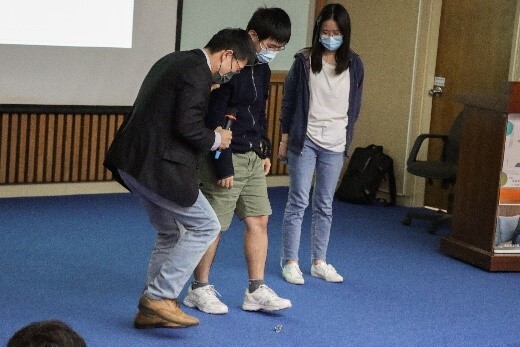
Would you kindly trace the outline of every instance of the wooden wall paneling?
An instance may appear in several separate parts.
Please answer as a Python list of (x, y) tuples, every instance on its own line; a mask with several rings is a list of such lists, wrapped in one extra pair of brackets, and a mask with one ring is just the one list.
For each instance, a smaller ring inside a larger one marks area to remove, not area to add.
[(62, 175), (59, 182), (67, 182), (72, 181), (72, 175), (71, 168), (72, 166), (71, 159), (73, 151), (72, 149), (73, 145), (73, 114), (67, 114), (63, 117), (65, 117), (64, 139), (63, 156), (63, 167), (62, 165), (63, 170)]
[(9, 117), (9, 134), (7, 142), (7, 149), (6, 166), (7, 172), (6, 183), (14, 183), (14, 175), (16, 168), (16, 156), (18, 133), (18, 118), (16, 114), (10, 114)]
[[(56, 118), (54, 114), (49, 114), (46, 118), (47, 122), (46, 127), (46, 132), (45, 136), (46, 140), (45, 152), (44, 169), (45, 172), (43, 180), (44, 182), (49, 183), (53, 181), (54, 168), (55, 162), (55, 139), (56, 135), (55, 130), (55, 120)], [(43, 117), (43, 113), (41, 116)]]
[(47, 126), (48, 116), (40, 114), (36, 116), (38, 121), (37, 134), (37, 146), (36, 153), (37, 157), (36, 166), (36, 182), (41, 183), (45, 182), (44, 178), (45, 174), (46, 154), (46, 142)]
[[(108, 181), (113, 179), (112, 174), (104, 168), (103, 163), (107, 151), (127, 113), (131, 111), (131, 107), (79, 106), (53, 105), (0, 105), (0, 184), (57, 183)], [(279, 119), (282, 101), (285, 72), (274, 71), (266, 107), (268, 119), (268, 135), (273, 145), (273, 158), (271, 175), (282, 175), (288, 173), (285, 165), (277, 160), (278, 151), (281, 133)]]
[[(114, 139), (117, 132), (122, 122), (119, 122), (118, 116), (112, 115), (113, 116), (107, 118), (109, 119), (108, 127), (107, 136), (108, 134), (107, 143), (107, 147), (105, 151), (106, 154), (106, 152), (110, 146), (110, 145)], [(107, 179), (113, 179), (112, 174), (110, 171), (106, 170), (106, 175)], [(104, 154), (103, 157), (104, 159)]]
[(15, 183), (22, 183), (27, 180), (26, 169), (27, 171), (29, 152), (28, 147), (28, 143), (30, 140), (30, 129), (29, 127), (30, 121), (27, 114), (18, 114), (19, 133), (18, 138), (14, 140), (17, 142), (17, 155), (13, 159), (15, 162), (14, 175)]
[(1, 125), (0, 138), (0, 184), (3, 184), (7, 182), (7, 177), (8, 155), (8, 144), (10, 132), (9, 121), (10, 115), (7, 113), (2, 113), (0, 127)]
[[(113, 136), (114, 138), (117, 132), (117, 131), (124, 121), (124, 115), (122, 114), (118, 114), (116, 119), (117, 123), (116, 123), (117, 125), (115, 130), (113, 134)], [(106, 170), (106, 171), (110, 176), (112, 179), (112, 173), (111, 175), (110, 171)], [(109, 145), (111, 143), (110, 141)], [(108, 147), (107, 150), (108, 152)], [(105, 152), (106, 154), (106, 151)], [(103, 157), (104, 159), (104, 156)]]
[(97, 151), (99, 140), (98, 134), (99, 130), (99, 115), (93, 114), (91, 117), (91, 123), (89, 141), (89, 146), (88, 171), (87, 169), (88, 174), (87, 181), (95, 181), (96, 177), (98, 157), (98, 149)]
[(81, 137), (79, 140), (79, 150), (80, 154), (79, 161), (79, 181), (86, 181), (88, 176), (89, 160), (90, 140), (89, 142), (91, 131), (91, 115), (86, 114), (84, 115), (80, 115), (81, 123), (80, 129)]
[[(268, 138), (274, 139), (272, 135), (274, 131), (275, 127), (275, 120), (276, 116), (275, 105), (272, 97), (269, 97), (267, 103), (267, 116)], [(270, 174), (277, 174), (277, 162), (278, 144), (273, 140), (271, 144), (272, 146), (272, 160)], [(276, 85), (271, 84), (269, 94), (272, 95), (276, 93)]]
[(80, 114), (75, 114), (73, 122), (73, 138), (72, 142), (71, 171), (72, 175), (71, 176), (71, 182), (77, 182), (80, 180), (81, 150), (81, 144), (82, 122), (82, 118)]
[(61, 182), (63, 177), (64, 167), (64, 148), (65, 138), (64, 134), (65, 128), (65, 118), (63, 114), (56, 114), (56, 133), (57, 135), (54, 140), (54, 154), (55, 162), (53, 168), (52, 182)]
[(99, 123), (99, 138), (98, 157), (100, 161), (101, 165), (98, 165), (96, 172), (96, 176), (98, 180), (107, 180), (108, 170), (105, 170), (102, 164), (103, 160), (104, 160), (105, 154), (108, 149), (108, 142), (107, 129), (108, 117), (101, 117)]
[(282, 101), (286, 72), (280, 71), (274, 71), (271, 77), (271, 82), (267, 104), (268, 129), (269, 137), (273, 146), (272, 150), (273, 156), (272, 165), (270, 173), (272, 175), (282, 175), (287, 173), (287, 169), (284, 163), (280, 162), (277, 158), (279, 149), (279, 145), (281, 137), (280, 120)]
[[(277, 89), (276, 101), (277, 107), (276, 106), (277, 111), (277, 115), (275, 119), (275, 123), (276, 125), (274, 129), (273, 140), (274, 138), (279, 147), (279, 145), (281, 138), (281, 127), (279, 118), (281, 114), (282, 101), (284, 88), (283, 84), (280, 84)], [(284, 162), (277, 160), (278, 168), (277, 173), (280, 174), (284, 174), (284, 175), (288, 173), (287, 167)]]

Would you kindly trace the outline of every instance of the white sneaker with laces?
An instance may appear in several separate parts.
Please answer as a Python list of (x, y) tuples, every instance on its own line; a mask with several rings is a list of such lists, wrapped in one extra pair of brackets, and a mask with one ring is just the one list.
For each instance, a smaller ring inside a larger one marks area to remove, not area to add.
[(251, 293), (246, 288), (244, 301), (242, 306), (243, 310), (250, 311), (275, 311), (290, 308), (292, 305), (290, 300), (281, 298), (270, 288), (266, 284), (260, 285), (258, 289)]
[(297, 284), (299, 285), (304, 284), (304, 279), (301, 272), (298, 264), (296, 263), (287, 263), (287, 264), (283, 266), (282, 273), (282, 277), (288, 282), (293, 284)]
[(331, 265), (324, 262), (319, 263), (321, 264), (315, 265), (313, 264), (311, 267), (311, 274), (312, 276), (324, 279), (329, 282), (337, 282), (335, 283), (343, 282), (343, 277), (337, 273), (336, 269)]
[(228, 311), (228, 307), (224, 303), (220, 301), (217, 295), (220, 296), (220, 295), (215, 289), (213, 285), (205, 285), (207, 286), (200, 287), (196, 289), (192, 289), (190, 285), (189, 288), (188, 293), (183, 301), (183, 304), (189, 307), (198, 309), (201, 311), (212, 314), (226, 314)]

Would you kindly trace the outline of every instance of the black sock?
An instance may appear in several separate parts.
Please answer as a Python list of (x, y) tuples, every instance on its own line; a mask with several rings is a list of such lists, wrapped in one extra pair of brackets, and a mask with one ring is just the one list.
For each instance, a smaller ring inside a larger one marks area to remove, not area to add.
[(260, 280), (249, 280), (249, 289), (248, 287), (249, 293), (255, 292), (254, 291), (259, 288), (259, 286), (263, 285), (264, 284), (264, 280), (262, 279), (258, 279)]
[(199, 282), (195, 280), (194, 280), (191, 285), (191, 289), (193, 290), (209, 285), (209, 283), (207, 282)]

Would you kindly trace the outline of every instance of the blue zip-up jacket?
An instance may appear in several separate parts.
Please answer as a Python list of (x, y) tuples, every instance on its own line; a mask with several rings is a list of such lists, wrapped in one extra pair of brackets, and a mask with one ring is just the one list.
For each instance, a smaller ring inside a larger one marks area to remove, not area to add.
[[(309, 91), (309, 74), (311, 73), (310, 60), (310, 49), (306, 48), (295, 54), (295, 59), (285, 80), (283, 101), (282, 99), (281, 129), (282, 133), (289, 134), (288, 146), (288, 150), (296, 154), (300, 154), (302, 150), (307, 131), (310, 92)], [(352, 141), (355, 125), (359, 115), (361, 104), (364, 75), (364, 69), (363, 64), (360, 58), (355, 52), (351, 51), (349, 57), (350, 87), (348, 117), (348, 124), (346, 128), (346, 137), (345, 156), (348, 156), (348, 148)]]
[(234, 175), (234, 171), (232, 159), (232, 153), (245, 153), (259, 148), (261, 142), (270, 146), (267, 136), (266, 102), (268, 97), (271, 71), (268, 65), (256, 63), (254, 66), (248, 65), (238, 74), (233, 76), (231, 80), (211, 92), (209, 106), (209, 112), (205, 121), (207, 128), (214, 129), (219, 125), (224, 127), (226, 111), (230, 108), (237, 109), (236, 118), (231, 127), (233, 138), (229, 148), (221, 152), (220, 156), (217, 160), (212, 156), (217, 179), (223, 179)]

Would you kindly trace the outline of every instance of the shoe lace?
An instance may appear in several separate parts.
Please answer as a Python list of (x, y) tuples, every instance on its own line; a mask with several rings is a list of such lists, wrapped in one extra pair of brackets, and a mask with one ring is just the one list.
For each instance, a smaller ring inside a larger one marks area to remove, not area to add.
[(325, 264), (324, 263), (323, 268), (326, 277), (331, 276), (333, 276), (337, 274), (338, 273), (334, 267), (335, 266), (333, 266), (329, 264)]
[(293, 276), (301, 276), (302, 274), (302, 272), (300, 270), (298, 265), (297, 264), (293, 264), (288, 266), (289, 273)]
[(277, 294), (271, 288), (264, 284), (261, 284), (257, 290), (261, 290), (260, 289), (266, 292), (266, 294), (264, 297), (266, 301), (270, 299), (277, 299), (279, 298)]
[(325, 276), (332, 275), (335, 273), (337, 273), (336, 269), (330, 264), (324, 262), (319, 265), (315, 265), (316, 268), (320, 270), (318, 271), (323, 271), (323, 273)]
[(220, 293), (215, 289), (214, 285), (208, 285), (202, 288), (203, 289), (205, 293), (206, 299), (217, 300), (218, 300), (217, 296), (220, 297), (221, 297)]
[(337, 273), (336, 269), (330, 264), (326, 264), (325, 269), (325, 273), (328, 274), (333, 274)]

